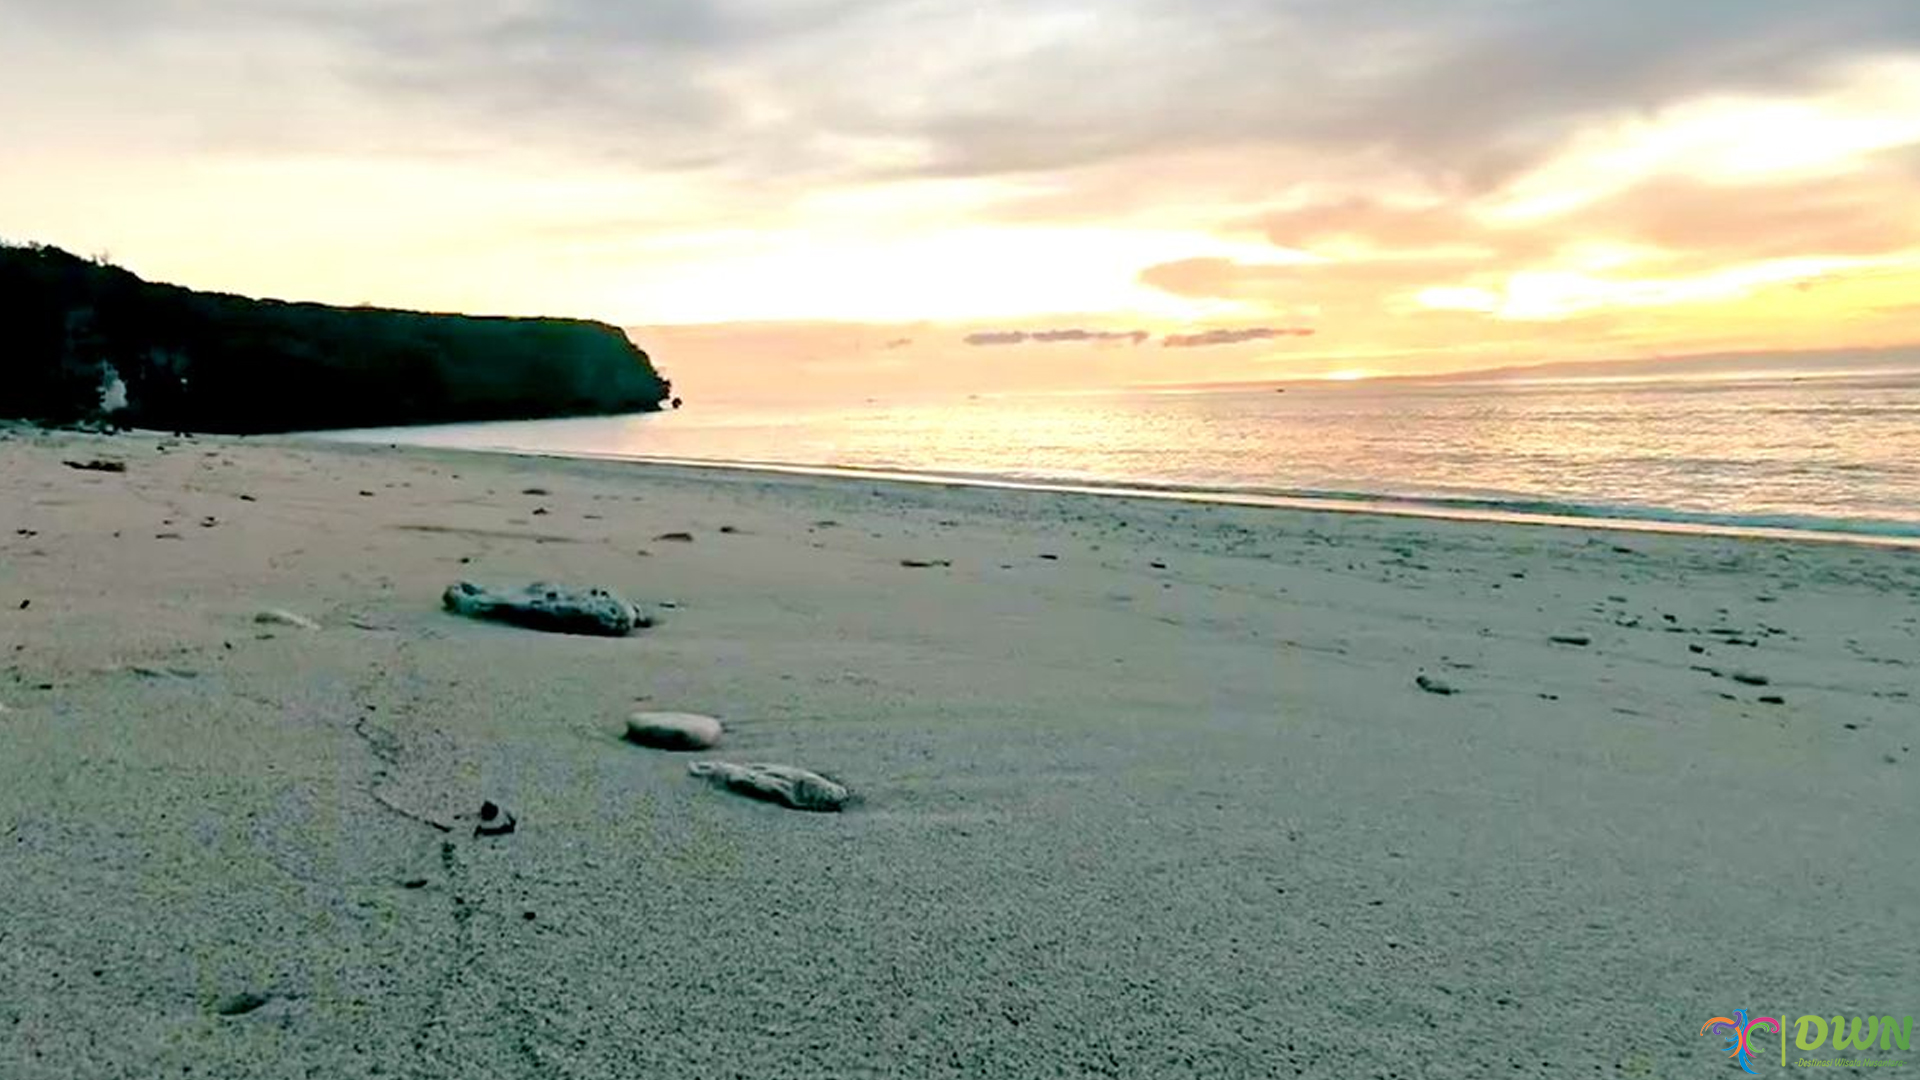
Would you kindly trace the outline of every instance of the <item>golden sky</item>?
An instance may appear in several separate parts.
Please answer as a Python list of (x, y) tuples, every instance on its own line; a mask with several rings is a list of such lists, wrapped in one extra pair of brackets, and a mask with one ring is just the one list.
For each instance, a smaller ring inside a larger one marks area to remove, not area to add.
[(627, 325), (682, 388), (724, 395), (804, 380), (810, 393), (842, 396), (875, 387), (1059, 387), (1446, 371), (1519, 363), (1874, 346), (1920, 340), (1920, 10), (1911, 0), (1450, 0), (1103, 0), (670, 0), (642, 5), (544, 0), (0, 0), (0, 236), (105, 254), (148, 278), (258, 295), (472, 312), (579, 315)]

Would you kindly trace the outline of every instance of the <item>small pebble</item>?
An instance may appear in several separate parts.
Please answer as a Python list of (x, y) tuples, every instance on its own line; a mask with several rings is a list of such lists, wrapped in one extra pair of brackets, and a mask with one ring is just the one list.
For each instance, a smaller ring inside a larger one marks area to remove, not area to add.
[(243, 992), (220, 999), (214, 1006), (215, 1012), (222, 1016), (239, 1016), (252, 1012), (271, 1002), (271, 996), (252, 992)]
[(491, 837), (504, 835), (514, 832), (517, 827), (516, 819), (489, 800), (482, 804), (479, 816), (481, 821), (475, 828), (474, 835)]

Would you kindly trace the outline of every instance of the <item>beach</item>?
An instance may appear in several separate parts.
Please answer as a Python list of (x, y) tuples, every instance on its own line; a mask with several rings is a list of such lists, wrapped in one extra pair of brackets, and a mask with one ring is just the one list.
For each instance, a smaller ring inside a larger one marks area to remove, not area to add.
[[(96, 436), (15, 428), (0, 433), (0, 936), (0, 1076), (57, 1077), (1518, 1077), (1707, 1075), (1730, 1064), (1701, 1023), (1735, 1009), (1904, 1016), (1916, 1010), (1920, 737), (1920, 558), (1865, 545), (1540, 527), (254, 438)], [(604, 586), (658, 619), (625, 639), (547, 634), (450, 615), (440, 594), (456, 581)], [(798, 764), (845, 781), (861, 800), (840, 814), (807, 814), (737, 797), (687, 775), (689, 760)], [(727, 735), (713, 752), (667, 754), (623, 741), (626, 716), (643, 708), (718, 715)], [(511, 835), (473, 835), (485, 801), (515, 816)]]

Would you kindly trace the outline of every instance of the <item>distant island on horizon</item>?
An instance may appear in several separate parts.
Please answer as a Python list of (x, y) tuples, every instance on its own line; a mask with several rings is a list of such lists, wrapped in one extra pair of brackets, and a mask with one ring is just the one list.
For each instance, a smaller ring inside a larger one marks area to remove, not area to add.
[(145, 281), (128, 270), (48, 246), (0, 246), (0, 352), (7, 389), (0, 397), (0, 418), (62, 423), (104, 418), (126, 426), (241, 434), (659, 411), (672, 397), (672, 386), (624, 332), (609, 324), (573, 319), (470, 316), (249, 298)]

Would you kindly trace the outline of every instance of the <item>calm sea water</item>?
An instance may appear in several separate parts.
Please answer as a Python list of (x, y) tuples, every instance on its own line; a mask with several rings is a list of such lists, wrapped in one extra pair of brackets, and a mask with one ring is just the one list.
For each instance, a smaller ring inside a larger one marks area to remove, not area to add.
[(1694, 381), (1507, 383), (1351, 383), (1272, 388), (980, 396), (961, 400), (830, 408), (698, 408), (645, 416), (359, 431), (338, 438), (571, 455), (829, 467), (1098, 487), (1141, 487), (1226, 496), (1371, 504), (1442, 513), (1544, 515), (1920, 537), (1920, 373), (1861, 376)]

